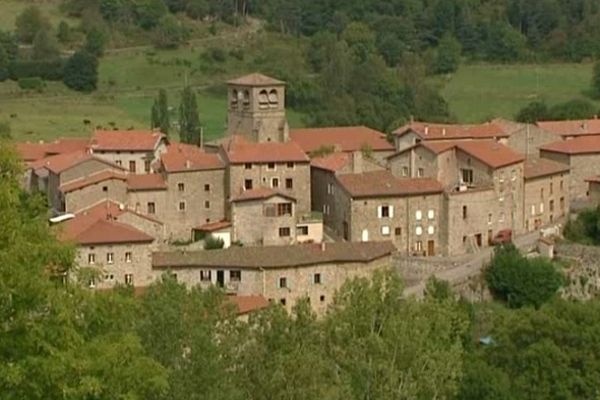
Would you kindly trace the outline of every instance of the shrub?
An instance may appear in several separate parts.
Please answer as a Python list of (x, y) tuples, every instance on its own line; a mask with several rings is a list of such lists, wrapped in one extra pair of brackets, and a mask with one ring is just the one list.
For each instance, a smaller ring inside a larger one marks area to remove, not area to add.
[(224, 247), (224, 243), (223, 239), (214, 237), (215, 236), (209, 235), (205, 237), (204, 248), (206, 250), (222, 249)]
[(18, 80), (18, 84), (21, 89), (26, 90), (35, 90), (41, 92), (45, 86), (45, 84), (43, 80), (39, 77), (32, 77), (28, 78), (22, 78)]
[(219, 47), (212, 47), (208, 49), (207, 55), (210, 60), (220, 63), (222, 63), (226, 61), (227, 55), (224, 49)]
[(10, 79), (17, 81), (22, 78), (39, 77), (45, 80), (54, 81), (59, 81), (63, 79), (65, 61), (62, 59), (56, 59), (54, 60), (44, 60), (38, 61), (22, 60), (14, 61), (9, 64), (8, 71)]
[(63, 81), (67, 87), (79, 91), (90, 92), (96, 89), (97, 81), (97, 75), (98, 62), (97, 58), (93, 55), (83, 51), (78, 51), (70, 57), (65, 66), (64, 71), (64, 77)]

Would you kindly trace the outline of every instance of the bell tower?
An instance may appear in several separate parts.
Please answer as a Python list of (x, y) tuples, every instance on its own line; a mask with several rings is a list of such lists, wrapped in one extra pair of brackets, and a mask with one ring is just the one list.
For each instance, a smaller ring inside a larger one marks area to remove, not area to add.
[(286, 142), (289, 137), (289, 128), (286, 117), (285, 106), (285, 82), (258, 73), (254, 73), (227, 82), (228, 90), (228, 110), (227, 131), (228, 135), (241, 135), (253, 142)]

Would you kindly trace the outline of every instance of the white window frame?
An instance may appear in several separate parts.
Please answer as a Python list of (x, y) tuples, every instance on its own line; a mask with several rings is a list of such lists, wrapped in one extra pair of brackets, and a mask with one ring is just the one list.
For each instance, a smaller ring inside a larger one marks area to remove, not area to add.
[(421, 226), (417, 226), (415, 230), (416, 237), (417, 236), (421, 236), (423, 233), (423, 228)]
[(421, 221), (423, 216), (421, 210), (417, 210), (415, 213), (415, 218), (417, 221)]
[(429, 209), (431, 210), (428, 210), (428, 219), (430, 220), (434, 220), (435, 218), (435, 211), (433, 209)]
[(434, 235), (435, 233), (435, 229), (433, 225), (432, 225), (428, 226), (428, 227), (427, 231), (429, 235)]
[(110, 252), (109, 252), (107, 253), (106, 254), (107, 264), (113, 264), (114, 262), (114, 253)]
[(125, 252), (125, 256), (124, 256), (126, 264), (127, 263), (131, 263), (132, 261), (132, 252)]
[(389, 226), (386, 225), (381, 227), (381, 234), (384, 236), (390, 236), (391, 232), (390, 226)]

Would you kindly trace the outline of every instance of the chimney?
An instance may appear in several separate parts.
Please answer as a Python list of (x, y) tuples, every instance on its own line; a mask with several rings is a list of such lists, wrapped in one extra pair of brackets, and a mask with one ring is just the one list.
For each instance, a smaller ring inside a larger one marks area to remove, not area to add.
[(363, 171), (363, 155), (361, 151), (354, 151), (351, 155), (351, 159), (352, 173), (362, 173)]
[(326, 251), (326, 242), (322, 241), (320, 245), (321, 251), (324, 252)]
[(446, 136), (446, 128), (443, 128), (442, 131), (442, 136)]
[(429, 127), (426, 125), (424, 128), (424, 134), (427, 135), (428, 135), (429, 131)]
[(191, 167), (191, 163), (189, 159), (186, 159), (185, 163), (185, 167), (186, 169), (190, 169)]
[(582, 121), (581, 126), (582, 131), (585, 132), (587, 131), (587, 121)]

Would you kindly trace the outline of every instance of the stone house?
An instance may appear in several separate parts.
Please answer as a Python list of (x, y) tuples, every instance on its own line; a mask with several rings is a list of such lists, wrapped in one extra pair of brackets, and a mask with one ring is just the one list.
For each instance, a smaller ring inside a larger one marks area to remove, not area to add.
[(561, 136), (553, 132), (542, 129), (539, 126), (532, 124), (519, 123), (501, 119), (493, 120), (500, 125), (505, 127), (506, 130), (510, 132), (510, 136), (506, 139), (505, 144), (514, 150), (528, 157), (539, 158), (539, 148), (542, 146), (562, 139)]
[(191, 287), (198, 285), (204, 286), (215, 285), (222, 287), (228, 292), (239, 295), (260, 295), (270, 300), (284, 305), (288, 311), (302, 298), (308, 298), (313, 309), (318, 315), (322, 315), (332, 301), (335, 293), (347, 279), (371, 276), (374, 271), (390, 267), (391, 257), (396, 248), (389, 242), (373, 242), (357, 243), (338, 242), (334, 243), (308, 244), (268, 247), (241, 247), (233, 246), (227, 249), (219, 250), (191, 252), (155, 252), (152, 257), (152, 267), (157, 276), (168, 270), (180, 281)]
[(136, 131), (132, 130), (122, 131), (113, 130), (109, 131), (103, 130), (96, 130), (91, 139), (89, 147), (91, 152), (99, 157), (111, 162), (122, 167), (133, 174), (144, 174), (153, 172), (152, 165), (166, 149), (167, 143), (166, 138), (162, 133), (154, 131)]
[(600, 176), (596, 176), (594, 177), (588, 178), (587, 180), (589, 187), (588, 191), (589, 195), (589, 199), (592, 203), (594, 207), (600, 205)]
[(106, 169), (88, 176), (73, 180), (60, 186), (60, 191), (64, 200), (64, 211), (67, 213), (74, 213), (82, 209), (86, 208), (103, 200), (111, 200), (120, 203), (127, 203), (128, 199), (127, 192), (127, 175), (110, 169)]
[(540, 147), (540, 157), (562, 163), (570, 168), (570, 188), (569, 188), (571, 200), (585, 200), (587, 197), (588, 185), (585, 180), (590, 177), (600, 174), (600, 135), (583, 135), (571, 139), (556, 142)]
[(568, 213), (570, 207), (569, 184), (569, 167), (564, 164), (547, 159), (537, 158), (530, 158), (525, 161), (524, 170), (524, 206), (525, 230), (529, 232), (535, 230), (564, 218)]
[(568, 140), (584, 136), (600, 136), (600, 121), (596, 116), (592, 119), (582, 120), (570, 120), (548, 121), (538, 121), (536, 124), (539, 128), (547, 132), (560, 136), (560, 139), (564, 140)]

